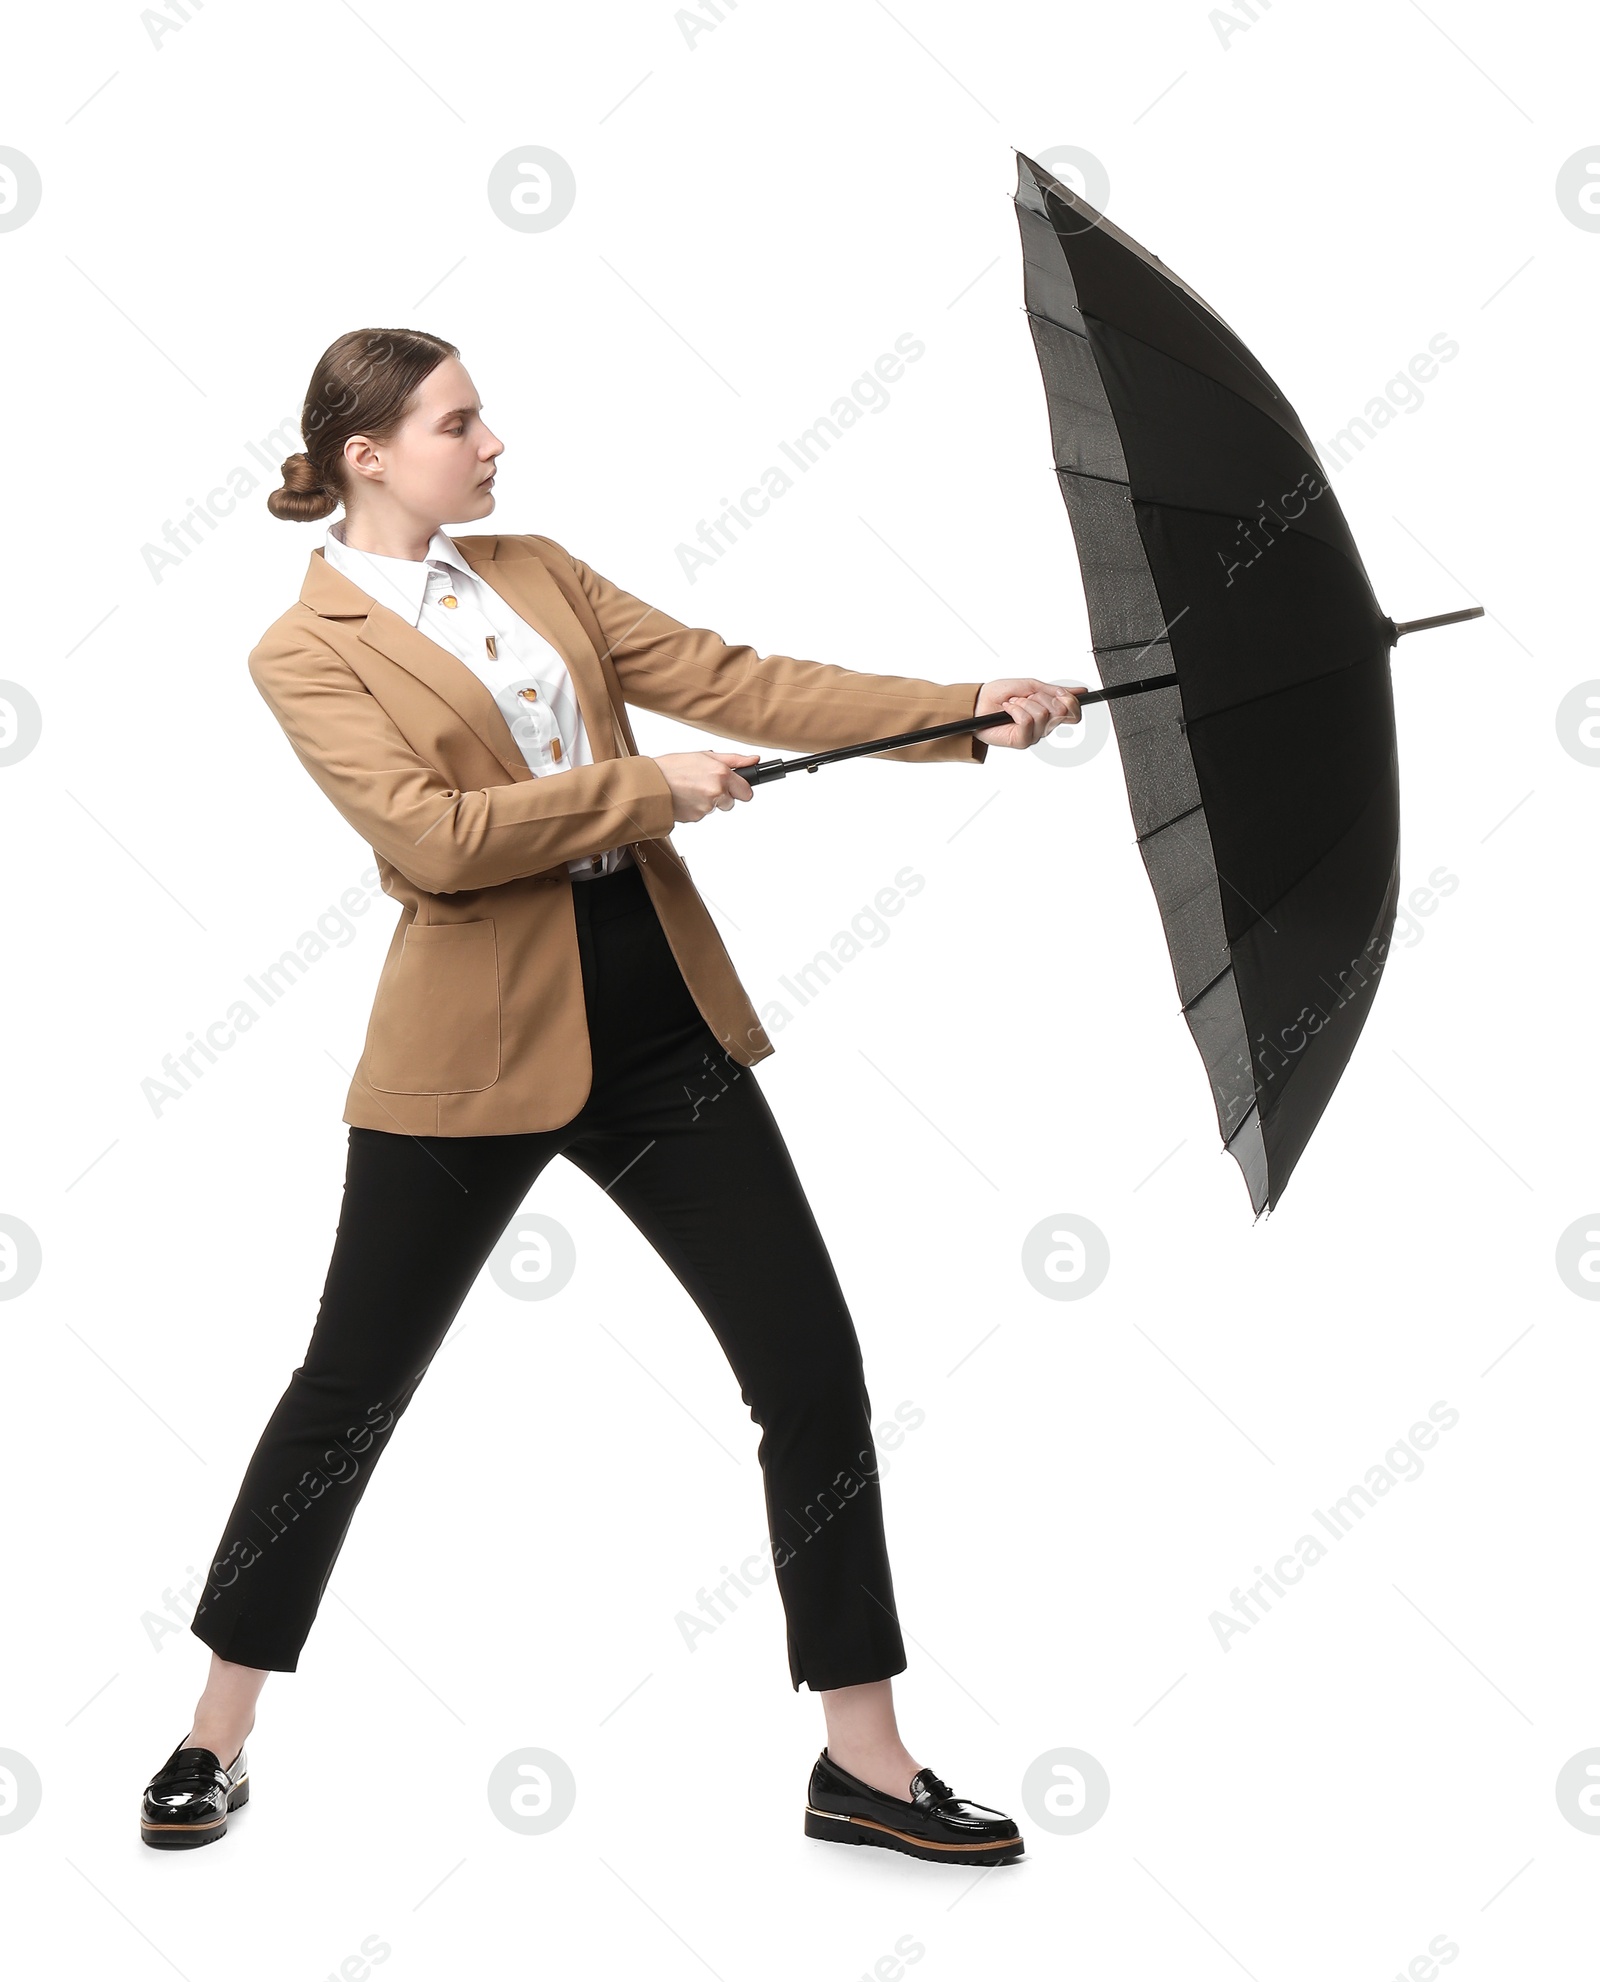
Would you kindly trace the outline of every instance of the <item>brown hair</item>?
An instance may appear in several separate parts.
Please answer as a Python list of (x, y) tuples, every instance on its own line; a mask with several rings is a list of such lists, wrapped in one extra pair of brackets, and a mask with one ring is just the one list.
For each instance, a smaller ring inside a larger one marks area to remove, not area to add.
[(427, 332), (368, 328), (345, 333), (326, 349), (314, 370), (302, 409), (301, 428), (306, 450), (289, 456), (283, 463), (283, 486), (267, 496), (268, 512), (284, 520), (314, 521), (327, 516), (347, 499), (343, 453), (346, 440), (358, 434), (377, 440), (390, 439), (399, 426), (419, 385), (443, 359), (460, 355), (456, 346)]

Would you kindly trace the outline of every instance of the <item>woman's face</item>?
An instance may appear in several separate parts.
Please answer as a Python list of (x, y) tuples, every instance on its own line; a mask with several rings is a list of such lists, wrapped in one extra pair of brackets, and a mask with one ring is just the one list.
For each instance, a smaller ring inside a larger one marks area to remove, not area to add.
[(493, 470), (504, 445), (482, 420), (482, 409), (469, 375), (458, 358), (446, 358), (423, 380), (402, 423), (389, 440), (373, 442), (354, 436), (345, 445), (345, 462), (353, 499), (389, 502), (429, 527), (472, 520), (488, 514), (494, 507)]

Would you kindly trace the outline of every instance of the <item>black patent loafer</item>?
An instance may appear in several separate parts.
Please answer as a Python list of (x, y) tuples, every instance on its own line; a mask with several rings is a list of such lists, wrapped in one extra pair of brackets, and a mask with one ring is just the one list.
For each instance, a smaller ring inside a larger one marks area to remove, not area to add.
[(141, 1805), (141, 1837), (148, 1846), (169, 1849), (191, 1848), (210, 1843), (226, 1833), (229, 1814), (248, 1801), (250, 1791), (245, 1748), (226, 1766), (206, 1747), (178, 1747), (146, 1786)]
[(929, 1769), (920, 1769), (910, 1782), (910, 1800), (889, 1796), (840, 1768), (823, 1748), (810, 1777), (804, 1823), (805, 1834), (814, 1838), (890, 1849), (934, 1862), (986, 1865), (1012, 1862), (1022, 1856), (1025, 1846), (1014, 1821), (1003, 1813), (957, 1796)]

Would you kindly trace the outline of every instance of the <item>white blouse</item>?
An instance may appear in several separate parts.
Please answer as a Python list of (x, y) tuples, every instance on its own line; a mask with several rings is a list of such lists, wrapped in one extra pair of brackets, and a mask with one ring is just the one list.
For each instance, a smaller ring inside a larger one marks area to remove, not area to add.
[[(436, 530), (423, 560), (413, 561), (361, 551), (345, 543), (343, 516), (327, 530), (323, 545), (326, 561), (366, 592), (467, 665), (491, 692), (533, 775), (554, 775), (593, 761), (581, 712), (564, 657), (490, 586), (480, 579), (444, 530)], [(591, 879), (635, 863), (630, 847), (567, 863), (572, 879)]]

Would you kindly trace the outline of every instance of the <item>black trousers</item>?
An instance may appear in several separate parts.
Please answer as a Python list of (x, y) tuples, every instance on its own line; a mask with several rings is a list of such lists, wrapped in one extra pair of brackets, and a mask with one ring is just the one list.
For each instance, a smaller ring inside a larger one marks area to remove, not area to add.
[(485, 1262), (546, 1163), (564, 1155), (610, 1193), (675, 1274), (715, 1331), (762, 1435), (757, 1446), (777, 1583), (785, 1610), (791, 1683), (821, 1690), (889, 1677), (907, 1664), (895, 1610), (861, 1352), (851, 1316), (788, 1152), (753, 1073), (727, 1058), (693, 1003), (636, 867), (573, 887), (595, 1079), (574, 1120), (556, 1131), (472, 1137), (416, 1137), (351, 1126), (342, 1206), (329, 1271), (308, 1350), (261, 1435), (211, 1564), (191, 1630), (223, 1658), (253, 1667), (294, 1671), (355, 1509), (413, 1394)]

